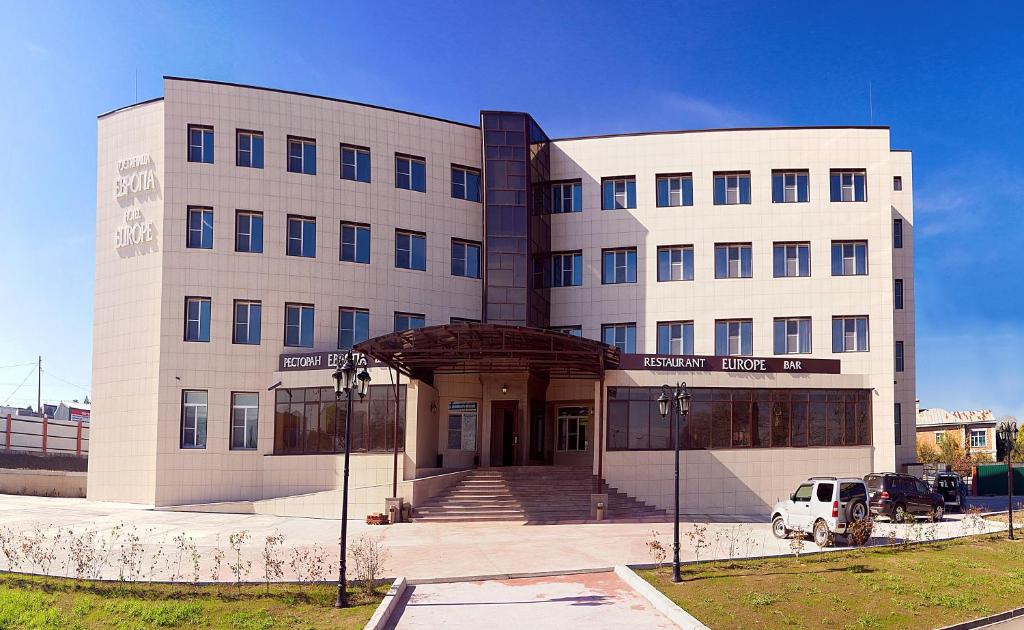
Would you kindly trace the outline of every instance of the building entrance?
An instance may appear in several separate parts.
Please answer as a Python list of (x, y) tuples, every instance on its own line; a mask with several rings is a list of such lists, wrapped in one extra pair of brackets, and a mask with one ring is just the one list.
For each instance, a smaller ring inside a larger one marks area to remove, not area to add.
[(518, 417), (518, 401), (493, 401), (491, 412), (491, 437), (490, 466), (513, 466), (518, 464), (516, 455), (518, 451), (519, 438)]

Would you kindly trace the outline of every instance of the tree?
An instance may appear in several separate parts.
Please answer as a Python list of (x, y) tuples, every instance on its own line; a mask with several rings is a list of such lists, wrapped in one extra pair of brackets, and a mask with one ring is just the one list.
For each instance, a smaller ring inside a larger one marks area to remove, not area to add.
[(917, 458), (920, 463), (929, 464), (935, 464), (940, 462), (940, 456), (939, 452), (934, 445), (919, 438), (917, 444)]
[(86, 395), (83, 402), (85, 404), (92, 404), (88, 395)]

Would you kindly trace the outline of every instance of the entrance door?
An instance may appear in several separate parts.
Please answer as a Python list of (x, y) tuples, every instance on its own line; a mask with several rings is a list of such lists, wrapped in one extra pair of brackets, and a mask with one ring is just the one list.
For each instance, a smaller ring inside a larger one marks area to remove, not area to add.
[(518, 427), (518, 401), (493, 401), (492, 405), (491, 424), (491, 466), (511, 466), (516, 464), (516, 454), (519, 436)]

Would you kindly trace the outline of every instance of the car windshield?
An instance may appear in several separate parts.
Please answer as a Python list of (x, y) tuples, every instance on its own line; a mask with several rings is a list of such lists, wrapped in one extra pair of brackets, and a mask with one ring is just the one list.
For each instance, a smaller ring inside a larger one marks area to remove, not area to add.
[(799, 486), (795, 493), (793, 497), (795, 501), (809, 501), (811, 496), (812, 488), (811, 484), (804, 484)]

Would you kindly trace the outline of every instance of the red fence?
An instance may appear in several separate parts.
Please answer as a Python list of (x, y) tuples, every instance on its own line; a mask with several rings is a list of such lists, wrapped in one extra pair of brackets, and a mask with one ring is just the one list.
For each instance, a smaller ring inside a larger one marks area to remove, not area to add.
[(34, 452), (48, 454), (73, 455), (83, 457), (88, 455), (88, 424), (81, 421), (68, 421), (28, 416), (14, 416), (7, 414), (4, 423), (3, 441), (0, 447), (5, 452)]

